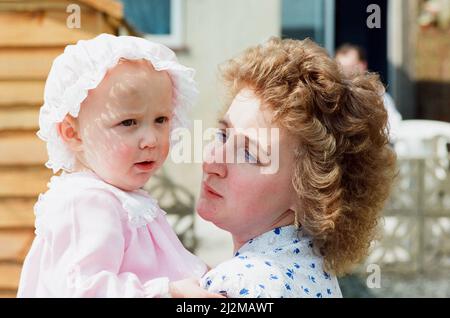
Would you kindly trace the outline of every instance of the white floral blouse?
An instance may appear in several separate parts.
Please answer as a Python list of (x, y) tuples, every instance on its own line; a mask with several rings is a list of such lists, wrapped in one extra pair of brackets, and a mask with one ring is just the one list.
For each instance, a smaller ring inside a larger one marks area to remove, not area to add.
[(332, 297), (342, 297), (337, 278), (323, 270), (323, 258), (313, 253), (313, 241), (301, 230), (292, 225), (274, 229), (250, 240), (240, 248), (233, 258), (220, 264), (202, 277), (201, 284), (204, 288), (211, 292), (223, 294), (231, 298), (272, 298), (305, 297), (319, 298)]

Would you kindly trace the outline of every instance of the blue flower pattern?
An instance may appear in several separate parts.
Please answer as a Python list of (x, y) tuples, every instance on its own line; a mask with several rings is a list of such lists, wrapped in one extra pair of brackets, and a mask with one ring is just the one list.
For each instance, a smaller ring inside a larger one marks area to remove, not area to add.
[(244, 288), (240, 290), (239, 294), (245, 296), (243, 295), (248, 295), (249, 294), (249, 290), (245, 288)]
[(225, 294), (231, 298), (304, 297), (322, 298), (327, 297), (342, 297), (336, 277), (323, 270), (323, 258), (313, 253), (313, 242), (303, 231), (292, 226), (287, 226), (274, 229), (250, 240), (235, 253), (235, 257), (220, 264), (205, 275), (201, 281), (201, 286), (211, 292)]
[(294, 271), (291, 269), (287, 269), (286, 276), (292, 279), (294, 279)]

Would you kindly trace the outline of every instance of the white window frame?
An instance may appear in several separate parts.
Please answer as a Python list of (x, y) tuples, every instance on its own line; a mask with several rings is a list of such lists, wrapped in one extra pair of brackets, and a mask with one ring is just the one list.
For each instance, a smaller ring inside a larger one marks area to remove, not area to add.
[(335, 40), (336, 36), (335, 27), (335, 21), (336, 7), (335, 0), (325, 0), (324, 29), (324, 41), (325, 47), (330, 55), (330, 56), (334, 56), (335, 52)]
[[(315, 7), (313, 15), (316, 15), (314, 25), (314, 35), (316, 35), (317, 29), (323, 27), (323, 43), (321, 43), (325, 48), (331, 56), (334, 56), (335, 50), (334, 45), (335, 47), (335, 36), (336, 38), (335, 29), (335, 11), (336, 5), (335, 0), (324, 0), (323, 3), (324, 3), (323, 12), (319, 10)], [(324, 15), (323, 20), (323, 25), (318, 23), (317, 16), (322, 14)]]
[[(183, 49), (185, 45), (185, 36), (184, 32), (185, 26), (185, 0), (171, 0), (170, 11), (170, 34), (166, 35), (144, 34), (144, 38), (153, 41), (163, 44), (172, 49)], [(119, 34), (126, 34), (126, 31), (122, 27)]]

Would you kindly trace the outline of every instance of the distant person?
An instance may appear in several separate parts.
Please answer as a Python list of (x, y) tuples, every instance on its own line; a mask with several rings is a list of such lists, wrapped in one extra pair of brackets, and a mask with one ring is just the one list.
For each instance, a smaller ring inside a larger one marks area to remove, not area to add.
[[(351, 44), (345, 44), (340, 46), (336, 52), (336, 59), (339, 64), (341, 64), (343, 70), (346, 76), (350, 77), (355, 75), (364, 73), (368, 71), (368, 64), (365, 49), (359, 46)], [(396, 136), (402, 117), (395, 105), (393, 98), (386, 92), (384, 95), (384, 104), (388, 114), (388, 120), (390, 140), (391, 142), (395, 142)]]

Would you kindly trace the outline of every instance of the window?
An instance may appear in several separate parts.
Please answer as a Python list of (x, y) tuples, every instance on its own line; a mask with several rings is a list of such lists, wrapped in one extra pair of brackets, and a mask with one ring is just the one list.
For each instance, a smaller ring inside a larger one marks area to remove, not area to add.
[(282, 37), (302, 40), (308, 37), (326, 48), (330, 54), (334, 54), (334, 7), (335, 3), (334, 0), (317, 0), (313, 1), (309, 0), (282, 0)]
[(164, 44), (173, 49), (181, 49), (184, 45), (184, 0), (121, 0), (124, 6), (124, 14), (126, 21), (139, 32), (144, 34), (145, 38)]

